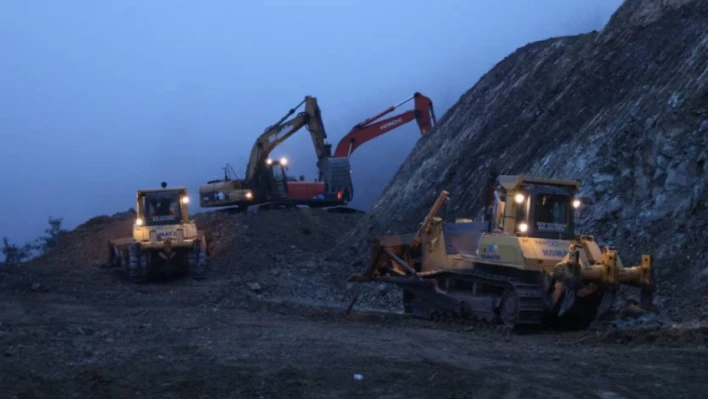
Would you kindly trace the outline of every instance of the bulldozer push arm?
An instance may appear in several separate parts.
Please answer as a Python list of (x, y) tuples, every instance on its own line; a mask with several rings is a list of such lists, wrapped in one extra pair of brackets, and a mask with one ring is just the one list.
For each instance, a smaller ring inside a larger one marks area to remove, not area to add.
[(430, 227), (435, 217), (449, 196), (449, 191), (442, 190), (415, 234), (411, 236), (390, 236), (381, 238), (376, 245), (373, 246), (371, 255), (374, 260), (366, 270), (360, 274), (353, 274), (348, 278), (347, 282), (359, 282), (372, 281), (375, 275), (380, 277), (383, 273), (394, 273), (401, 275), (418, 278), (417, 272), (409, 263), (411, 260), (409, 256), (408, 262), (394, 253), (395, 251), (407, 254), (420, 245), (423, 235), (430, 233)]
[(449, 197), (449, 191), (442, 190), (441, 192), (423, 221), (419, 229), (413, 239), (411, 244), (411, 248), (413, 248), (420, 244), (422, 235), (424, 233), (429, 233), (430, 227), (434, 217), (435, 217), (445, 202)]
[[(306, 96), (297, 106), (293, 108), (282, 118), (275, 124), (267, 128), (264, 133), (259, 136), (252, 148), (250, 155), (246, 173), (246, 180), (250, 181), (256, 177), (258, 168), (266, 163), (265, 161), (274, 149), (303, 127), (306, 127), (310, 133), (319, 160), (323, 159), (329, 156), (331, 145), (324, 142), (327, 137), (321, 117), (321, 112), (315, 97), (311, 96)], [(295, 113), (298, 108), (305, 103), (305, 111), (298, 113), (296, 117), (286, 121), (288, 117)]]
[[(415, 119), (420, 129), (421, 135), (425, 135), (438, 123), (434, 112), (432, 100), (420, 93), (416, 92), (413, 96), (394, 106), (390, 107), (378, 114), (355, 125), (346, 136), (341, 139), (335, 148), (334, 157), (348, 157), (361, 145), (371, 140)], [(386, 119), (376, 122), (376, 120), (392, 112), (410, 100), (414, 100), (414, 109)]]

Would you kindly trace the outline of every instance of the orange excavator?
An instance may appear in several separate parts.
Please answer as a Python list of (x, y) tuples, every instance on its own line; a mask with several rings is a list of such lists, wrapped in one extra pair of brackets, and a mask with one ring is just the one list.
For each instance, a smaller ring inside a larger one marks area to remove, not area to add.
[[(421, 135), (427, 135), (437, 124), (437, 119), (434, 110), (432, 100), (416, 91), (414, 95), (396, 105), (389, 107), (380, 113), (357, 124), (339, 141), (332, 156), (328, 158), (329, 162), (335, 165), (345, 165), (351, 170), (349, 158), (358, 147), (371, 140), (414, 120), (418, 123)], [(414, 100), (414, 109), (399, 114), (376, 122), (378, 120), (411, 100)], [(353, 185), (350, 185), (344, 195), (349, 202), (354, 197)]]
[[(390, 131), (414, 120), (416, 120), (422, 136), (426, 134), (438, 123), (434, 112), (432, 100), (416, 91), (413, 96), (394, 106), (391, 106), (378, 114), (355, 125), (346, 136), (341, 139), (335, 148), (334, 157), (350, 157), (356, 148), (369, 141)], [(377, 122), (374, 121), (392, 112), (402, 105), (414, 99), (414, 109), (402, 113)]]

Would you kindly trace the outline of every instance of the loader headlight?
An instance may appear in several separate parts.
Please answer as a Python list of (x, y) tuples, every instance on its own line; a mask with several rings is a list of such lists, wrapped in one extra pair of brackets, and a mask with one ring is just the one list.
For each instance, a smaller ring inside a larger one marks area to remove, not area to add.
[(181, 198), (181, 202), (184, 204), (188, 204), (189, 202), (189, 198), (188, 196), (184, 196)]
[(137, 218), (135, 221), (135, 225), (137, 226), (141, 226), (145, 223), (144, 222), (142, 218)]
[(273, 160), (269, 158), (266, 160), (266, 164), (269, 165), (271, 165), (273, 161), (271, 161)]
[(522, 204), (524, 201), (525, 200), (525, 196), (523, 194), (519, 193), (518, 192), (515, 196), (515, 202), (519, 204)]
[(578, 209), (582, 204), (580, 200), (579, 199), (575, 199), (572, 201), (572, 205), (574, 209)]
[(250, 192), (246, 192), (245, 194), (245, 198), (250, 200), (251, 199), (253, 198), (253, 194)]
[(525, 223), (520, 223), (518, 226), (520, 232), (524, 233), (528, 231), (528, 225)]
[(287, 158), (283, 157), (280, 160), (280, 164), (284, 166), (287, 165), (288, 161)]

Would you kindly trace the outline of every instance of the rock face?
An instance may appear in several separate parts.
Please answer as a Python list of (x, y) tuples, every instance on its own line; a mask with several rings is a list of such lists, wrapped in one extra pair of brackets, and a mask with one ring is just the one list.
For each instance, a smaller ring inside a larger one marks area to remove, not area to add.
[(503, 173), (581, 180), (585, 206), (580, 222), (580, 229), (620, 248), (625, 263), (637, 264), (643, 251), (655, 256), (660, 299), (666, 306), (683, 307), (683, 289), (705, 297), (708, 260), (708, 193), (705, 189), (708, 127), (708, 2), (701, 0), (660, 1), (627, 0), (617, 11), (603, 31), (570, 37), (555, 38), (525, 45), (496, 65), (444, 115), (437, 130), (422, 138), (366, 217), (346, 239), (350, 244), (348, 255), (361, 258), (367, 255), (363, 242), (382, 234), (412, 231), (425, 215), (440, 190), (449, 190), (452, 198), (452, 216), (478, 217), (483, 206), (483, 187), (492, 163)]

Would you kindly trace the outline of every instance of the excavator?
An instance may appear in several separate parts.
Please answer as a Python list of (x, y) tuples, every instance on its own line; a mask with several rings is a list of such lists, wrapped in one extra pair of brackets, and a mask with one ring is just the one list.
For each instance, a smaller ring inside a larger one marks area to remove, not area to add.
[[(357, 124), (340, 140), (335, 148), (333, 156), (329, 158), (332, 161), (350, 164), (349, 159), (354, 151), (363, 144), (390, 131), (406, 124), (414, 120), (417, 122), (421, 135), (427, 135), (437, 123), (437, 119), (435, 115), (432, 100), (416, 91), (413, 96), (395, 105), (389, 107), (380, 113)], [(394, 111), (404, 104), (414, 99), (414, 109), (406, 111), (397, 115), (376, 122), (377, 120)], [(353, 199), (353, 186), (349, 194), (349, 200)]]
[[(277, 205), (321, 207), (343, 205), (351, 199), (352, 186), (348, 158), (330, 158), (331, 144), (326, 143), (327, 136), (321, 116), (321, 112), (315, 97), (308, 96), (273, 125), (268, 127), (258, 138), (252, 147), (245, 177), (238, 180), (230, 164), (225, 166), (223, 180), (212, 180), (199, 187), (200, 206), (205, 208), (214, 207), (233, 207), (244, 209), (252, 205), (270, 204)], [(304, 181), (304, 176), (297, 180), (287, 176), (287, 159), (271, 160), (270, 155), (275, 148), (303, 127), (309, 131), (317, 154), (319, 175), (314, 182)], [(297, 114), (293, 119), (286, 119), (305, 103), (305, 110)]]

